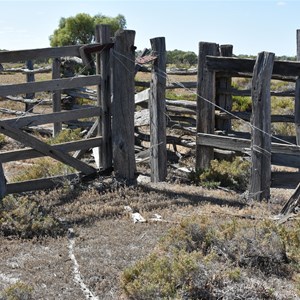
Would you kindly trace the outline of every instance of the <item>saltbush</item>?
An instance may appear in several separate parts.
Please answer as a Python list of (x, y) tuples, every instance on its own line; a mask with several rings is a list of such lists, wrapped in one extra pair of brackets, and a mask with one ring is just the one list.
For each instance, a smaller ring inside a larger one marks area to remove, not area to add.
[(32, 294), (33, 288), (30, 286), (22, 282), (19, 281), (14, 284), (11, 285), (5, 289), (0, 293), (0, 300), (32, 300), (33, 298)]
[[(128, 299), (137, 299), (141, 300), (152, 299), (258, 299), (292, 299), (296, 294), (298, 281), (295, 276), (299, 270), (299, 258), (289, 257), (289, 254), (299, 250), (297, 239), (289, 234), (295, 232), (296, 228), (284, 229), (288, 231), (283, 233), (283, 226), (276, 225), (270, 221), (256, 221), (252, 224), (250, 220), (222, 218), (215, 219), (204, 217), (194, 216), (181, 222), (177, 227), (171, 229), (150, 255), (125, 270), (121, 277), (122, 288)], [(282, 288), (277, 283), (280, 277), (283, 281), (287, 278), (291, 279), (295, 286)]]
[(233, 161), (222, 160), (220, 161), (216, 160), (212, 160), (210, 168), (203, 170), (198, 170), (191, 173), (190, 178), (194, 183), (201, 185), (208, 188), (215, 188), (219, 186), (230, 188), (239, 191), (243, 191), (247, 189), (249, 179), (250, 171), (250, 162), (240, 157), (236, 157)]
[(0, 232), (6, 236), (18, 236), (22, 238), (31, 238), (41, 236), (56, 236), (62, 233), (63, 229), (59, 221), (52, 217), (47, 209), (39, 204), (36, 200), (31, 199), (27, 196), (15, 197), (11, 195), (5, 197), (2, 201), (0, 209)]

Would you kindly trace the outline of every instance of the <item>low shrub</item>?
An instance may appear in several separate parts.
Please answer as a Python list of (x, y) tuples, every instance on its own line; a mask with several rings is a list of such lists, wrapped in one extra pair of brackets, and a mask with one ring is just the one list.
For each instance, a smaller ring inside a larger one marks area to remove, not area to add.
[(205, 170), (199, 170), (191, 173), (190, 179), (195, 183), (203, 186), (209, 188), (214, 188), (219, 186), (226, 187), (239, 191), (243, 191), (247, 189), (249, 179), (250, 171), (250, 162), (240, 157), (236, 157), (233, 161), (220, 160), (222, 161), (212, 160), (210, 168)]
[(241, 96), (233, 96), (232, 99), (232, 111), (236, 111), (240, 112), (251, 111), (252, 109), (252, 101), (251, 97)]
[(73, 130), (69, 129), (65, 129), (61, 131), (58, 135), (47, 140), (47, 143), (52, 145), (53, 144), (66, 143), (64, 142), (76, 141), (82, 139), (82, 135), (81, 130), (82, 129), (78, 128)]
[(38, 202), (31, 199), (27, 196), (16, 197), (9, 195), (2, 200), (0, 212), (0, 232), (6, 236), (18, 236), (22, 238), (31, 238), (39, 236), (56, 236), (62, 233), (63, 229), (59, 221), (50, 216), (48, 209), (40, 205)]
[(257, 221), (253, 224), (248, 220), (223, 218), (215, 219), (195, 216), (183, 221), (176, 227), (171, 229), (167, 235), (162, 239), (156, 249), (147, 257), (125, 270), (121, 277), (122, 288), (128, 299), (225, 299), (292, 299), (295, 295), (298, 281), (294, 280), (295, 286), (283, 287), (279, 285), (277, 280), (291, 279), (298, 270), (299, 259), (291, 263), (288, 253), (300, 248), (293, 242), (289, 242), (281, 231), (281, 227), (274, 224), (269, 221)]
[(0, 299), (3, 300), (29, 300), (33, 299), (32, 293), (33, 289), (31, 286), (19, 281), (16, 283), (11, 285), (5, 289), (0, 293)]

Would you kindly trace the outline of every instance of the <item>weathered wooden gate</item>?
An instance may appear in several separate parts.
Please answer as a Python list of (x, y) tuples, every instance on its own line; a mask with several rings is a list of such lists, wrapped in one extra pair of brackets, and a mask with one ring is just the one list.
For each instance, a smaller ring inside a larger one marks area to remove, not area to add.
[[(127, 30), (118, 33), (112, 43), (110, 27), (102, 24), (96, 28), (96, 44), (27, 50), (0, 52), (0, 63), (13, 63), (23, 61), (33, 61), (39, 59), (52, 59), (52, 80), (6, 85), (0, 85), (0, 97), (4, 98), (22, 94), (31, 94), (44, 91), (51, 92), (54, 112), (40, 115), (27, 114), (18, 118), (0, 120), (0, 133), (10, 137), (29, 148), (19, 150), (0, 153), (0, 160), (1, 164), (6, 162), (46, 156), (50, 157), (76, 169), (78, 173), (68, 175), (7, 184), (2, 169), (1, 176), (1, 197), (10, 193), (49, 188), (64, 178), (73, 178), (97, 173), (97, 168), (80, 160), (81, 152), (96, 147), (100, 149), (98, 158), (100, 169), (105, 170), (112, 168), (112, 156), (113, 148), (115, 153), (114, 160), (117, 165), (116, 172), (130, 180), (134, 175), (135, 168), (132, 164), (134, 160), (134, 143), (127, 138), (126, 134), (134, 136), (134, 126), (122, 136), (112, 141), (111, 130), (111, 89), (115, 91), (114, 95), (115, 111), (117, 111), (118, 104), (122, 103), (121, 107), (126, 110), (126, 105), (134, 105), (134, 87), (128, 95), (128, 85), (122, 81), (125, 78), (134, 85), (133, 73), (130, 69), (134, 69), (134, 48), (133, 48), (135, 32)], [(62, 122), (91, 117), (96, 117), (97, 119), (84, 139), (78, 141), (52, 145), (46, 143), (29, 133), (32, 127), (45, 124), (53, 123), (54, 135), (60, 131)], [(97, 86), (97, 105), (90, 107), (67, 111), (61, 111), (61, 95), (64, 90), (77, 88), (87, 86)], [(91, 67), (92, 53), (96, 53), (96, 75), (91, 75), (66, 78), (60, 78), (60, 63), (62, 57), (81, 57), (86, 67)], [(126, 118), (131, 118), (133, 123), (133, 117), (129, 115), (122, 115), (126, 119), (121, 120), (116, 116), (113, 121), (113, 129), (121, 123), (128, 124)], [(130, 174), (126, 174), (126, 162), (131, 163)], [(72, 156), (69, 152), (77, 150)], [(125, 69), (123, 63), (127, 63), (127, 67)], [(118, 65), (123, 66), (121, 71)], [(111, 59), (114, 64), (109, 64)], [(122, 62), (125, 56), (126, 61)]]

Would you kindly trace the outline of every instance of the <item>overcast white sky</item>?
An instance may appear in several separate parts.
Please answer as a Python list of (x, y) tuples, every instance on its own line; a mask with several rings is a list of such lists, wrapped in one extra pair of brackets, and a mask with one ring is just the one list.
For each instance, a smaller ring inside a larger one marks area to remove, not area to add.
[(32, 1), (0, 0), (0, 49), (12, 50), (49, 47), (49, 37), (58, 26), (60, 18), (72, 16), (82, 12), (94, 15), (99, 13), (113, 17), (119, 14), (123, 14), (127, 21), (127, 28), (136, 30), (136, 45), (139, 50), (150, 46), (150, 38), (164, 36), (166, 40), (167, 50), (177, 49), (198, 52), (198, 45), (200, 41), (215, 42), (221, 44), (233, 44), (235, 54), (250, 54), (255, 55), (263, 50), (273, 52), (277, 55), (286, 55), (291, 56), (296, 54), (296, 30), (300, 28), (300, 0), (294, 0), (193, 0), (188, 1), (154, 0), (117, 1), (113, 0), (57, 0), (50, 1), (44, 0)]

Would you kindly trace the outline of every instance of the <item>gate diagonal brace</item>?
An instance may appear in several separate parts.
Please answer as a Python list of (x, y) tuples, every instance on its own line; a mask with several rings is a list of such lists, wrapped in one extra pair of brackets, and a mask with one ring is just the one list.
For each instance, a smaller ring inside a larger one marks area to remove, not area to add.
[(43, 142), (31, 135), (25, 133), (19, 129), (9, 125), (4, 121), (0, 121), (0, 132), (20, 142), (26, 146), (30, 147), (43, 154), (70, 166), (81, 172), (86, 175), (90, 175), (97, 172), (96, 169), (81, 161), (73, 157), (68, 154), (58, 150), (51, 146)]

